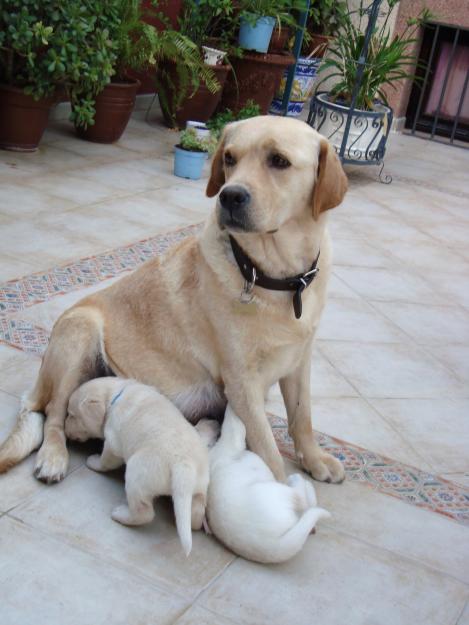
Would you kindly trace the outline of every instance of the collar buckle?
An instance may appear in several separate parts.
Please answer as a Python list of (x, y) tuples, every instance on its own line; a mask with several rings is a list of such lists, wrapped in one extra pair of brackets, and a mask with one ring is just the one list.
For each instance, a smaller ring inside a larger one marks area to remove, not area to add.
[(249, 304), (253, 300), (254, 296), (253, 291), (257, 276), (256, 268), (253, 265), (252, 270), (252, 277), (251, 281), (245, 280), (243, 289), (240, 295), (239, 301), (244, 304)]

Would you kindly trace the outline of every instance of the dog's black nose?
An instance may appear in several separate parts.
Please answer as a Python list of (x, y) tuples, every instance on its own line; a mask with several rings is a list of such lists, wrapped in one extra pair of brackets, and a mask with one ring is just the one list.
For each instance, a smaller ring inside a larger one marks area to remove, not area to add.
[(243, 187), (239, 185), (232, 185), (224, 188), (219, 195), (219, 199), (222, 207), (232, 212), (238, 211), (242, 209), (246, 209), (250, 203), (251, 197), (250, 193)]

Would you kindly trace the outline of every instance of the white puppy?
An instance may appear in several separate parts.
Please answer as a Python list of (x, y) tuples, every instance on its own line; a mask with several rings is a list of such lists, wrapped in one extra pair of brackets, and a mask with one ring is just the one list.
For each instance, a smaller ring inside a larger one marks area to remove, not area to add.
[(201, 424), (200, 435), (173, 404), (152, 387), (134, 381), (111, 377), (92, 380), (82, 385), (71, 395), (65, 426), (65, 433), (70, 439), (84, 441), (90, 438), (104, 438), (104, 446), (101, 455), (91, 455), (87, 461), (87, 466), (96, 471), (114, 470), (126, 462), (125, 487), (128, 505), (120, 505), (112, 510), (112, 519), (126, 525), (139, 525), (151, 522), (154, 517), (153, 498), (162, 495), (172, 495), (178, 534), (185, 553), (189, 556), (192, 546), (191, 529), (200, 529), (204, 519), (209, 472), (208, 453), (207, 446), (201, 437), (208, 439), (217, 437), (216, 422)]
[(210, 530), (217, 538), (234, 552), (248, 559), (264, 563), (276, 563), (288, 560), (299, 552), (318, 520), (331, 516), (326, 510), (318, 508), (314, 488), (310, 482), (298, 474), (290, 475), (287, 484), (276, 482), (273, 473), (259, 456), (246, 450), (246, 429), (240, 418), (227, 406), (220, 439), (210, 452), (210, 479), (206, 512)]

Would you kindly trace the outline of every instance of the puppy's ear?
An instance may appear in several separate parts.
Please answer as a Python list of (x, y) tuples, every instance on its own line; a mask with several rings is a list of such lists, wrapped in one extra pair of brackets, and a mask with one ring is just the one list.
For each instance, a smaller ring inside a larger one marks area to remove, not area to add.
[(226, 138), (226, 130), (224, 130), (216, 151), (212, 159), (210, 177), (207, 184), (206, 191), (207, 197), (213, 197), (218, 194), (218, 193), (225, 182), (225, 178), (223, 162), (223, 157)]
[(86, 427), (92, 428), (101, 426), (104, 420), (106, 409), (104, 398), (85, 397), (79, 404), (79, 411)]
[(347, 178), (339, 159), (332, 145), (325, 139), (321, 139), (319, 153), (317, 177), (313, 193), (313, 205), (312, 210), (314, 219), (317, 219), (322, 212), (338, 206), (342, 201), (347, 190), (348, 185)]

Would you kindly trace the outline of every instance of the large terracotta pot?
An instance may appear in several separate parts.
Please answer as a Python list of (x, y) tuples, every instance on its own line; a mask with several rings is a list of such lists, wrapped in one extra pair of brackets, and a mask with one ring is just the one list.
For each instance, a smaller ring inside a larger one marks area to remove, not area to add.
[(286, 50), (288, 41), (291, 34), (291, 30), (289, 26), (282, 25), (280, 29), (278, 29), (277, 24), (274, 28), (268, 51), (268, 52), (272, 54), (276, 54), (281, 53)]
[(168, 110), (161, 101), (163, 114), (166, 124), (170, 127), (178, 126), (176, 127), (184, 128), (187, 121), (192, 120), (203, 122), (208, 121), (214, 113), (221, 99), (224, 86), (231, 68), (229, 65), (219, 65), (215, 66), (210, 66), (220, 84), (220, 89), (215, 93), (210, 92), (206, 85), (202, 82), (196, 92), (190, 97), (188, 96), (184, 98), (176, 112), (173, 111), (171, 105), (175, 88), (178, 88), (177, 74), (174, 68), (168, 66), (168, 72), (172, 85), (166, 83)]
[(36, 150), (47, 124), (50, 109), (55, 101), (54, 97), (45, 98), (37, 101), (31, 96), (24, 94), (22, 89), (5, 85), (0, 85), (0, 147), (4, 149), (30, 152)]
[(221, 100), (220, 108), (229, 108), (236, 113), (247, 104), (248, 100), (252, 100), (259, 105), (262, 114), (267, 114), (275, 93), (279, 85), (284, 69), (294, 63), (294, 58), (290, 53), (276, 54), (269, 54), (247, 53), (241, 58), (230, 58), (233, 70), (226, 83)]
[(83, 139), (100, 143), (112, 143), (118, 140), (124, 132), (134, 108), (137, 91), (140, 85), (139, 81), (135, 79), (130, 79), (125, 82), (117, 82), (106, 85), (102, 92), (97, 96), (95, 107), (96, 111), (94, 125), (85, 128), (81, 126), (76, 127), (77, 134)]

